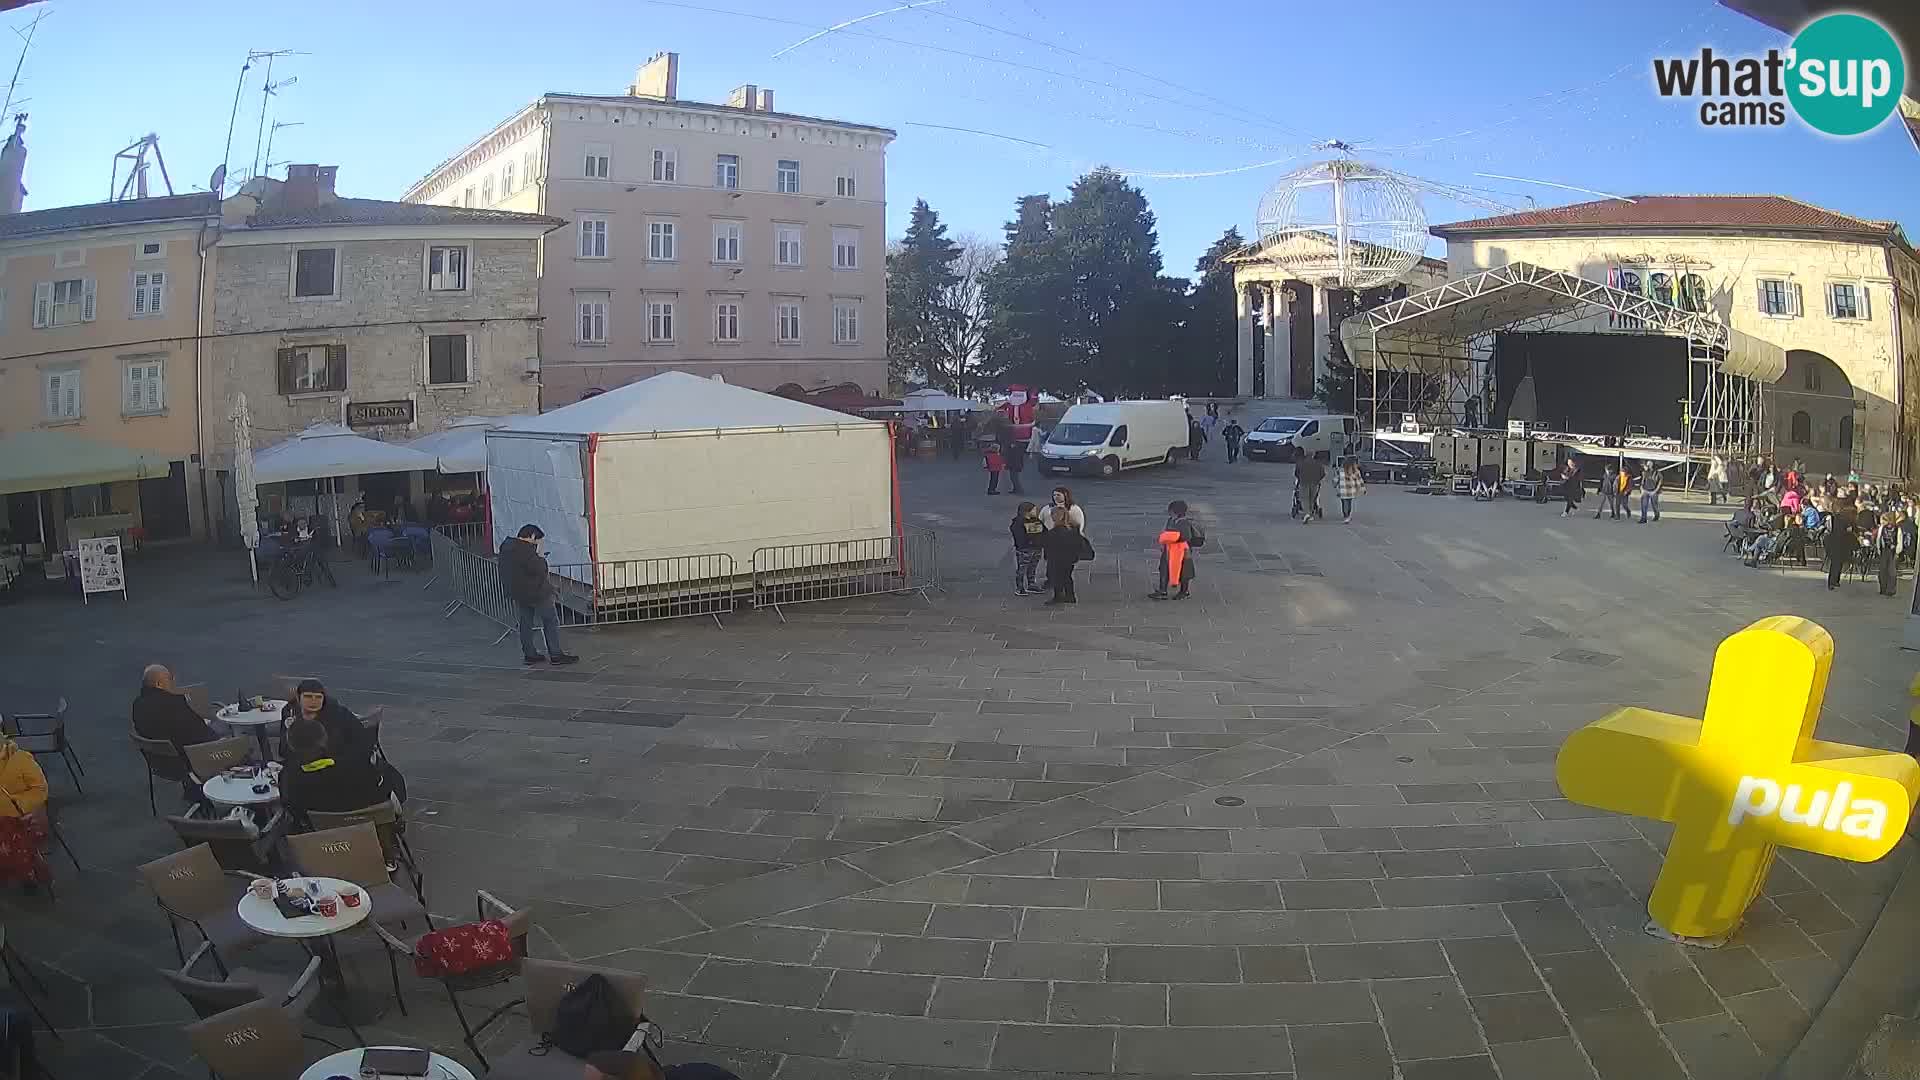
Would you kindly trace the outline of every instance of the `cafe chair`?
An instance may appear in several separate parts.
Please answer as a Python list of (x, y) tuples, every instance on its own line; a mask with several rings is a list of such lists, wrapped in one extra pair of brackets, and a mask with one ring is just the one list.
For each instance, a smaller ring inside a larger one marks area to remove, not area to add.
[(571, 1080), (584, 1074), (584, 1062), (542, 1040), (554, 1030), (559, 999), (590, 974), (604, 975), (638, 1018), (643, 1016), (645, 977), (637, 973), (547, 960), (528, 958), (523, 961), (522, 979), (525, 988), (529, 1033), (517, 1046), (497, 1059), (488, 1070), (488, 1080)]
[(410, 560), (411, 546), (405, 538), (398, 536), (389, 528), (377, 527), (369, 530), (367, 540), (370, 556), (370, 572), (377, 576), (384, 572), (389, 578), (394, 563), (404, 563)]
[(223, 870), (209, 846), (203, 843), (142, 865), (139, 870), (167, 917), (177, 954), (184, 966), (186, 959), (178, 928), (183, 922), (192, 926), (211, 947), (208, 953), (221, 974), (231, 973), (220, 952), (237, 953), (254, 947), (266, 940), (241, 919), (236, 906), (253, 875)]
[(0, 722), (0, 731), (13, 738), (20, 747), (37, 755), (56, 753), (60, 756), (77, 790), (84, 795), (84, 789), (79, 780), (85, 771), (68, 739), (66, 721), (69, 702), (61, 696), (53, 713), (13, 713)]
[(367, 709), (359, 718), (361, 723), (367, 734), (372, 755), (383, 763), (387, 760), (380, 742), (381, 728), (384, 719), (385, 705), (376, 705)]
[(358, 824), (289, 836), (287, 840), (295, 864), (304, 875), (336, 878), (352, 882), (366, 891), (371, 907), (370, 919), (379, 924), (406, 927), (408, 920), (418, 918), (430, 931), (434, 926), (422, 899), (391, 880), (377, 827), (369, 820)]
[(288, 829), (288, 817), (284, 810), (277, 810), (264, 827), (248, 820), (229, 817), (168, 816), (165, 820), (175, 832), (184, 849), (203, 845), (209, 848), (221, 870), (248, 875), (275, 875), (282, 862), (280, 850)]
[(302, 1040), (312, 1039), (336, 1050), (344, 1049), (329, 1040), (302, 1032), (301, 1018), (272, 1000), (257, 1000), (226, 1010), (182, 1028), (197, 1056), (221, 1080), (292, 1080), (323, 1055), (309, 1051)]
[(212, 720), (216, 717), (207, 684), (197, 683), (184, 686), (176, 686), (176, 692), (185, 697), (194, 711), (204, 719)]
[[(4, 926), (0, 926), (0, 967), (4, 969), (14, 994), (23, 999), (56, 1040), (64, 1041), (58, 1029), (52, 1022), (35, 996), (34, 990), (42, 997), (50, 996), (47, 987), (23, 956), (18, 953), (7, 939)], [(29, 1074), (22, 1073), (16, 1063), (14, 1075), (23, 1077)]]
[[(463, 1031), (465, 1043), (484, 1069), (492, 1069), (478, 1043), (479, 1035), (501, 1016), (524, 1002), (518, 997), (493, 1009), (476, 1025), (470, 1024), (459, 995), (509, 983), (520, 972), (527, 957), (527, 937), (534, 922), (531, 909), (515, 909), (486, 891), (478, 891), (476, 905), (477, 921), (497, 919), (506, 925), (513, 955), (509, 961), (482, 969), (430, 977), (444, 986)], [(374, 929), (388, 950), (395, 997), (404, 1016), (407, 1012), (401, 991), (394, 956), (405, 956), (410, 962), (417, 958), (418, 938), (408, 944), (377, 923)]]
[(187, 760), (176, 745), (168, 741), (143, 738), (136, 733), (131, 733), (130, 738), (134, 747), (144, 760), (146, 766), (150, 811), (150, 815), (157, 816), (157, 806), (154, 783), (155, 778), (182, 784), (188, 784), (190, 767)]
[(211, 951), (211, 945), (204, 942), (179, 969), (159, 969), (159, 975), (183, 997), (199, 1018), (206, 1019), (231, 1009), (257, 1001), (269, 1001), (297, 1018), (303, 1017), (322, 989), (320, 973), (324, 961), (313, 955), (298, 976), (241, 967), (233, 969), (224, 979), (208, 979), (195, 974), (195, 969)]
[(208, 742), (182, 747), (193, 778), (203, 783), (230, 767), (245, 764), (250, 760), (255, 741), (250, 735), (236, 735)]
[(332, 830), (364, 823), (372, 824), (379, 837), (385, 864), (403, 869), (416, 897), (424, 905), (424, 876), (406, 838), (404, 815), (390, 800), (354, 811), (342, 812), (308, 811), (305, 815), (311, 827), (316, 830)]

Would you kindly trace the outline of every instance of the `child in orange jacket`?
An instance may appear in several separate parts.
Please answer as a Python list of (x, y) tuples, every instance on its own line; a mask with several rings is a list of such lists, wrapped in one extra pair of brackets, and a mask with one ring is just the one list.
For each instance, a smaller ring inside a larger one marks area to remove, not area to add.
[(1188, 507), (1184, 501), (1176, 500), (1169, 504), (1167, 526), (1157, 538), (1162, 548), (1155, 591), (1149, 594), (1150, 599), (1162, 600), (1169, 599), (1169, 584), (1177, 583), (1179, 587), (1174, 599), (1184, 599), (1190, 597), (1190, 587), (1195, 571), (1190, 549), (1204, 543), (1203, 535), (1188, 516)]

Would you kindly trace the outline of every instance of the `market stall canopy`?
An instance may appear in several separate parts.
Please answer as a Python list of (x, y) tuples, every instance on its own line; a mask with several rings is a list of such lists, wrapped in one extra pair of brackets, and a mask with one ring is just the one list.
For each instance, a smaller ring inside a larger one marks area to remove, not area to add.
[(665, 433), (749, 429), (784, 429), (835, 427), (873, 427), (879, 423), (798, 401), (682, 372), (668, 371), (538, 416), (518, 418), (491, 430), (499, 434), (595, 435)]
[(897, 405), (884, 405), (864, 408), (860, 411), (871, 413), (923, 413), (989, 411), (992, 407), (987, 403), (955, 397), (937, 389), (928, 389), (906, 394)]
[(0, 437), (0, 495), (120, 481), (167, 477), (169, 462), (139, 452), (55, 430), (28, 430)]
[(517, 415), (501, 417), (468, 416), (454, 421), (443, 430), (414, 440), (404, 445), (421, 452), (433, 455), (438, 462), (438, 471), (445, 474), (484, 472), (486, 465), (485, 433), (489, 429), (528, 417)]
[(387, 443), (357, 435), (346, 427), (335, 423), (320, 423), (310, 427), (291, 438), (256, 452), (253, 457), (254, 483), (262, 484), (353, 475), (436, 470), (439, 463), (434, 456), (403, 445)]

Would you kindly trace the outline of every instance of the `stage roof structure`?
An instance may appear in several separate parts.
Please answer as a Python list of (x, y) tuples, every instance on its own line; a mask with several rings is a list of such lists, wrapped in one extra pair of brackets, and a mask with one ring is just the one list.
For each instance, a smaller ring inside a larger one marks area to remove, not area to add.
[(1766, 383), (1776, 381), (1787, 369), (1783, 348), (1724, 325), (1707, 313), (1691, 311), (1572, 274), (1518, 261), (1376, 306), (1343, 320), (1340, 331), (1349, 359), (1359, 368), (1375, 367), (1434, 375), (1466, 376), (1479, 359), (1474, 342), (1498, 331), (1546, 331), (1607, 312), (1619, 317), (1630, 333), (1679, 336), (1713, 351), (1718, 372)]

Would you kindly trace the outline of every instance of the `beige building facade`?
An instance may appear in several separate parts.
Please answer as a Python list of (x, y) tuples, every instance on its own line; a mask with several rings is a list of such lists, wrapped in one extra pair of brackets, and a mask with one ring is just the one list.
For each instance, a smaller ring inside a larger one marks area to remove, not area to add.
[[(256, 181), (224, 203), (218, 258), (209, 287), (212, 329), (207, 360), (207, 455), (216, 478), (221, 516), (232, 514), (233, 411), (239, 395), (245, 393), (256, 451), (319, 422), (341, 423), (368, 437), (403, 443), (469, 416), (500, 416), (537, 412), (540, 362), (538, 267), (540, 238), (563, 223), (536, 215), (418, 205), (337, 196), (333, 168), (296, 164), (285, 182)], [(384, 505), (397, 495), (418, 501), (422, 477), (345, 478), (340, 488), (347, 503), (363, 491)], [(288, 498), (312, 495), (308, 485), (289, 484)]]
[(141, 452), (169, 464), (166, 478), (0, 497), (0, 527), (35, 542), (44, 519), (51, 541), (65, 546), (68, 518), (127, 517), (153, 542), (205, 535), (197, 465), (202, 448), (195, 405), (204, 375), (199, 344), (206, 246), (217, 233), (217, 207), (211, 195), (183, 195), (0, 215), (0, 435), (44, 427)]
[(403, 195), (407, 202), (543, 213), (566, 223), (541, 241), (541, 407), (550, 408), (666, 370), (680, 370), (769, 391), (791, 384), (810, 389), (852, 382), (868, 392), (885, 387), (885, 152), (895, 133), (886, 129), (775, 111), (773, 90), (743, 85), (722, 105), (678, 99), (678, 54), (661, 53), (647, 62), (624, 97), (548, 93), (431, 172)]
[[(1447, 274), (1455, 279), (1514, 261), (1572, 273), (1711, 315), (1732, 328), (1779, 346), (1787, 352), (1787, 372), (1762, 392), (1762, 441), (1783, 462), (1802, 458), (1813, 473), (1857, 471), (1869, 477), (1911, 477), (1920, 417), (1920, 260), (1894, 223), (1863, 220), (1777, 196), (1639, 196), (1442, 225), (1431, 231), (1448, 242)], [(1600, 333), (1610, 329), (1604, 314), (1559, 329)]]

